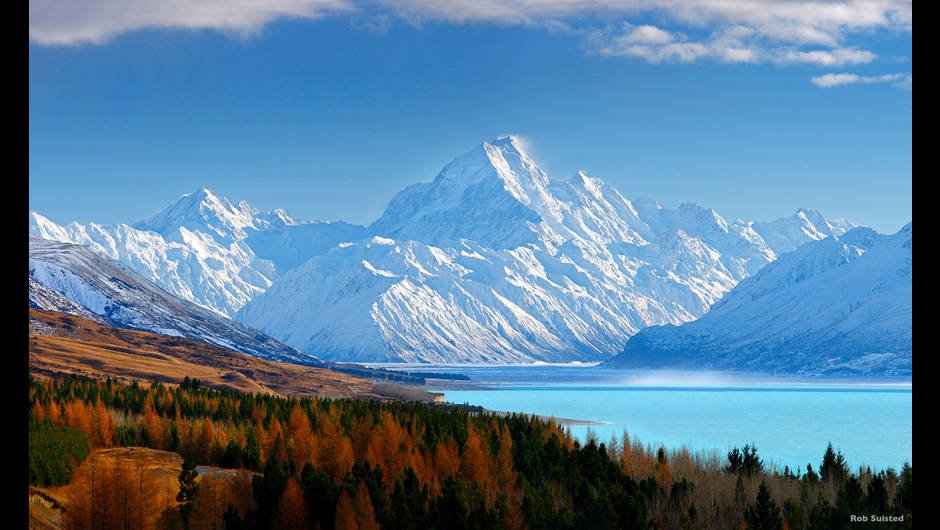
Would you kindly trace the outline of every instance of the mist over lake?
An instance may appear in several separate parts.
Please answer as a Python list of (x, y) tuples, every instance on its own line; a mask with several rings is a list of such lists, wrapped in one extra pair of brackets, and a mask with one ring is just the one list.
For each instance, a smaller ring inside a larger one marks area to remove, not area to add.
[(816, 469), (828, 442), (843, 452), (850, 467), (870, 466), (874, 469), (899, 468), (905, 462), (912, 462), (912, 387), (909, 380), (884, 380), (878, 383), (839, 379), (811, 382), (798, 379), (715, 372), (639, 371), (613, 370), (591, 366), (543, 365), (539, 366), (453, 366), (421, 367), (429, 371), (463, 373), (472, 379), (466, 389), (444, 389), (447, 402), (475, 404), (491, 410), (520, 412), (597, 422), (601, 425), (571, 425), (572, 435), (583, 441), (591, 430), (603, 443), (627, 430), (632, 439), (669, 449), (686, 446), (694, 450), (718, 450), (722, 455), (735, 446), (755, 443), (766, 463), (804, 470), (809, 462)]

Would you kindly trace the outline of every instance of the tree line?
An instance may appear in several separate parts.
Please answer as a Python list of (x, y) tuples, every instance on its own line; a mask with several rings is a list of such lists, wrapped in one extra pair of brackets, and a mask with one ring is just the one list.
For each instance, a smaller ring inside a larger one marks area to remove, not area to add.
[[(816, 471), (767, 470), (753, 446), (733, 450), (723, 458), (710, 454), (645, 446), (625, 435), (603, 443), (591, 437), (582, 444), (559, 424), (526, 415), (499, 416), (450, 407), (414, 403), (296, 398), (213, 390), (188, 377), (180, 386), (126, 384), (77, 378), (30, 381), (30, 481), (38, 485), (83, 484), (66, 508), (72, 528), (118, 527), (416, 529), (734, 528), (849, 528), (849, 514), (898, 514), (910, 526), (911, 466), (905, 465), (901, 471), (849, 471), (842, 455), (830, 447)], [(107, 465), (86, 449), (133, 446), (172, 451), (185, 457), (185, 465), (171, 493), (166, 485), (147, 484), (142, 470), (112, 462)], [(229, 477), (195, 476), (195, 464), (241, 470)]]

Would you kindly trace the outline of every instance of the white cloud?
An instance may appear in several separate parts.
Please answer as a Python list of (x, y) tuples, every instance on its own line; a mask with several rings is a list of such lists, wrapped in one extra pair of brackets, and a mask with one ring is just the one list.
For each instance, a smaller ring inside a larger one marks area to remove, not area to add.
[(829, 73), (811, 78), (811, 83), (819, 87), (828, 88), (856, 84), (869, 84), (890, 83), (900, 88), (910, 89), (912, 85), (912, 74), (895, 73), (872, 76), (866, 76), (850, 73)]
[(651, 25), (642, 25), (634, 28), (623, 36), (624, 42), (634, 44), (632, 43), (654, 44), (652, 45), (670, 43), (673, 39), (672, 35), (668, 32)]
[(464, 23), (468, 22), (531, 23), (546, 19), (589, 16), (630, 15), (658, 12), (678, 21), (693, 25), (720, 24), (747, 24), (751, 26), (769, 28), (788, 25), (792, 28), (814, 29), (814, 31), (790, 31), (785, 33), (806, 42), (820, 43), (831, 30), (840, 28), (907, 27), (912, 26), (912, 2), (905, 0), (377, 0), (383, 4), (407, 16), (417, 19)]
[(48, 45), (71, 45), (85, 43), (103, 43), (122, 33), (147, 28), (167, 28), (197, 30), (210, 29), (241, 35), (249, 35), (257, 32), (267, 24), (279, 18), (305, 18), (312, 19), (352, 9), (346, 0), (83, 0), (29, 0), (29, 39), (37, 43)]
[(860, 64), (870, 62), (876, 58), (875, 54), (869, 51), (852, 48), (835, 48), (827, 50), (811, 50), (807, 51), (795, 50), (787, 50), (781, 54), (776, 62), (784, 64), (811, 64), (821, 66), (839, 66), (849, 64)]
[[(655, 63), (709, 60), (728, 63), (806, 64), (833, 67), (871, 62), (876, 55), (850, 42), (854, 36), (870, 36), (876, 29), (912, 33), (912, 0), (64, 0), (29, 0), (29, 31), (32, 42), (49, 45), (103, 43), (122, 33), (147, 28), (209, 29), (249, 36), (278, 18), (315, 18), (350, 13), (352, 26), (382, 32), (395, 20), (418, 24), (433, 22), (464, 24), (479, 23), (534, 26), (553, 32), (582, 35), (588, 52), (605, 56), (633, 58)], [(627, 20), (656, 20), (656, 25), (623, 23)], [(604, 29), (589, 26), (600, 21), (608, 26)]]
[(623, 28), (615, 32), (608, 30), (596, 30), (589, 35), (586, 41), (589, 50), (602, 56), (639, 58), (652, 63), (682, 62), (687, 63), (705, 59), (728, 63), (745, 63), (806, 64), (821, 66), (839, 66), (872, 62), (877, 56), (873, 52), (852, 48), (835, 47), (826, 49), (801, 49), (790, 45), (784, 46), (769, 44), (758, 31), (742, 25), (716, 31), (701, 40), (693, 40), (682, 34), (674, 34), (652, 26), (632, 26), (626, 23)]

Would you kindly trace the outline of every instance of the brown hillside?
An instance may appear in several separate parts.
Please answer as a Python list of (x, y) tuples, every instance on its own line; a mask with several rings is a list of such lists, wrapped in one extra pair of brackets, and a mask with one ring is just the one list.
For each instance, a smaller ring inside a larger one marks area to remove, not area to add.
[(325, 369), (308, 367), (260, 359), (227, 349), (194, 340), (102, 325), (78, 316), (29, 308), (29, 372), (36, 377), (78, 375), (100, 379), (109, 378), (125, 381), (179, 383), (186, 376), (200, 379), (206, 386), (247, 392), (266, 392), (285, 396), (360, 397), (374, 397), (369, 380)]

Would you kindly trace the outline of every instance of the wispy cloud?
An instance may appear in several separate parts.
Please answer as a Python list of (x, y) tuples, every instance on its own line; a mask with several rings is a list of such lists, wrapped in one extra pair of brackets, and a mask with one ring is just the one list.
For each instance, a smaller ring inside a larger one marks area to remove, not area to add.
[(886, 74), (874, 76), (866, 76), (850, 73), (829, 73), (811, 78), (811, 83), (819, 87), (826, 88), (857, 84), (886, 84), (890, 83), (899, 88), (910, 90), (912, 87), (912, 74), (896, 73)]
[(663, 29), (647, 25), (635, 27), (625, 22), (622, 27), (616, 30), (607, 29), (591, 31), (586, 40), (589, 51), (603, 56), (639, 58), (651, 63), (662, 63), (675, 62), (688, 63), (700, 60), (712, 60), (725, 63), (751, 63), (806, 64), (824, 66), (838, 66), (871, 62), (877, 56), (872, 52), (855, 48), (841, 47), (803, 49), (790, 44), (768, 43), (766, 36), (750, 27), (736, 26), (715, 31), (703, 39), (695, 40), (681, 33), (672, 33)]
[[(29, 15), (30, 39), (37, 43), (51, 45), (102, 43), (122, 33), (147, 28), (211, 29), (249, 36), (277, 18), (313, 18), (350, 13), (353, 25), (382, 33), (394, 19), (418, 25), (428, 23), (527, 25), (551, 31), (582, 35), (587, 51), (604, 56), (632, 58), (653, 63), (711, 61), (734, 63), (806, 64), (833, 67), (871, 62), (877, 55), (851, 42), (851, 38), (878, 30), (912, 32), (912, 0), (199, 0), (30, 0)], [(638, 20), (652, 21), (656, 24), (637, 24)]]
[(46, 45), (72, 45), (85, 43), (102, 44), (123, 33), (148, 28), (162, 28), (195, 30), (210, 29), (244, 36), (256, 33), (269, 23), (280, 18), (303, 18), (312, 19), (351, 10), (353, 6), (344, 0), (85, 0), (29, 0), (29, 37), (31, 41)]

